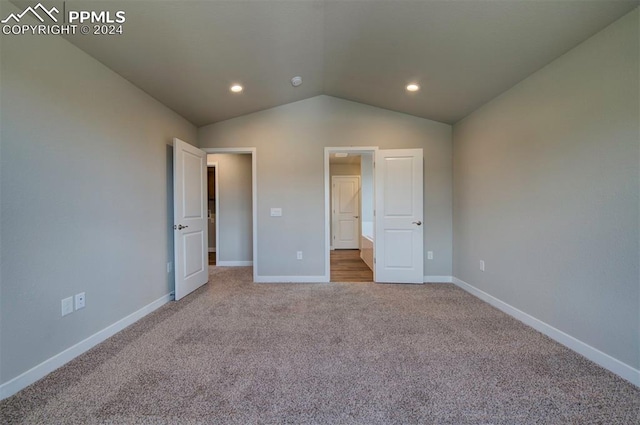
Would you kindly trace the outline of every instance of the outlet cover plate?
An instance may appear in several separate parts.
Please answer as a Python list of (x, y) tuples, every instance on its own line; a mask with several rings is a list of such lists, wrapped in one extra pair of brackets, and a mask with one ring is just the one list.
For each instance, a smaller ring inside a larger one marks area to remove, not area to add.
[(75, 309), (77, 310), (81, 309), (85, 307), (85, 293), (83, 292), (75, 295)]

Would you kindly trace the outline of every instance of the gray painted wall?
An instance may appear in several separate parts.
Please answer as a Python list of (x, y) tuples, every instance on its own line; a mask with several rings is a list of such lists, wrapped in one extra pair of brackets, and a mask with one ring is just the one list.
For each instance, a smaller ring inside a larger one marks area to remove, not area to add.
[(361, 189), (362, 211), (362, 221), (373, 222), (374, 216), (373, 217), (374, 201), (374, 178), (373, 159), (373, 155), (369, 154), (363, 154), (361, 157)]
[[(172, 257), (172, 204), (170, 191), (173, 136), (195, 143), (197, 133), (195, 127), (59, 36), (1, 36), (1, 96), (0, 188), (1, 194), (1, 273), (0, 382), (5, 382), (169, 293), (174, 285), (165, 265)], [(86, 291), (86, 308), (61, 318), (61, 299)], [(18, 9), (2, 1), (2, 17)]]
[[(640, 367), (639, 180), (639, 53), (638, 10), (631, 13), (531, 76), (454, 126), (454, 275), (472, 285), (635, 368)], [(478, 260), (486, 260), (486, 272), (479, 272)]]
[[(435, 260), (425, 260), (425, 275), (452, 275), (452, 161), (451, 126), (428, 120), (327, 96), (319, 96), (203, 127), (198, 130), (199, 147), (257, 147), (258, 213), (258, 274), (262, 276), (324, 276), (325, 260), (324, 219), (324, 146), (378, 146), (382, 148), (423, 148), (425, 160), (424, 196), (425, 250), (434, 250)], [(269, 217), (270, 207), (283, 207), (283, 217)], [(304, 260), (295, 260), (298, 249), (304, 252)]]
[(216, 247), (217, 261), (253, 261), (252, 198), (252, 159), (251, 154), (208, 154), (207, 159), (208, 163), (218, 162), (219, 215), (215, 218), (218, 220), (219, 238), (220, 247)]

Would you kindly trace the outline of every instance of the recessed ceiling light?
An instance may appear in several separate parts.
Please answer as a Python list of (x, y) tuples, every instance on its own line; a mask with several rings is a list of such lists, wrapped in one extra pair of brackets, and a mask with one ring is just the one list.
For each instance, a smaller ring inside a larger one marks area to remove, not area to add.
[(338, 158), (343, 158), (348, 156), (348, 153), (338, 152), (336, 154), (335, 152), (335, 157)]
[(295, 87), (297, 87), (301, 85), (302, 83), (302, 79), (300, 76), (296, 76), (291, 79), (291, 84)]
[(235, 93), (238, 93), (242, 91), (243, 89), (244, 88), (240, 85), (236, 85), (238, 84), (231, 86), (230, 90)]
[(406, 86), (406, 90), (412, 92), (418, 91), (420, 88), (421, 87), (417, 84), (413, 83)]

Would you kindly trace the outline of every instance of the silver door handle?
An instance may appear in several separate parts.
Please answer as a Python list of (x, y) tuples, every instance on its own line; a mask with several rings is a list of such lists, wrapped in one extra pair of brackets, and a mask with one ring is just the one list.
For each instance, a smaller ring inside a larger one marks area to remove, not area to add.
[(174, 229), (181, 230), (189, 227), (187, 226), (189, 225), (185, 226), (184, 226), (180, 224), (180, 225), (175, 226), (174, 224)]
[(420, 221), (415, 221), (417, 222), (412, 222), (412, 224), (415, 224), (419, 226), (423, 223)]

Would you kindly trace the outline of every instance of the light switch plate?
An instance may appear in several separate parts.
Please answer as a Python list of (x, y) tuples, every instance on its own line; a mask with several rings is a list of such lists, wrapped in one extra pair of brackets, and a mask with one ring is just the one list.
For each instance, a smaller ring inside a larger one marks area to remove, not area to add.
[(271, 208), (270, 213), (271, 216), (274, 217), (278, 217), (282, 216), (282, 208)]
[(62, 299), (61, 305), (62, 311), (61, 309), (62, 316), (65, 316), (72, 313), (74, 311), (73, 302), (73, 298), (71, 297), (67, 297), (69, 298)]

